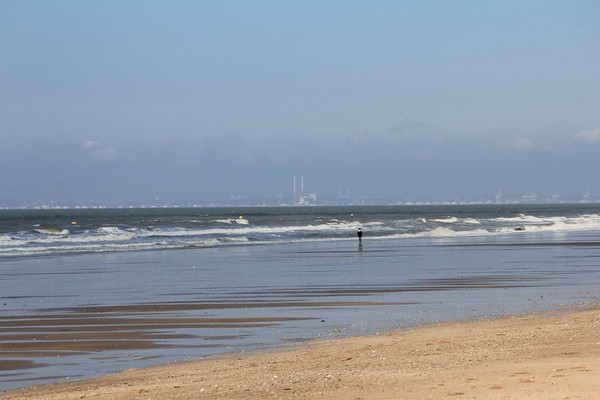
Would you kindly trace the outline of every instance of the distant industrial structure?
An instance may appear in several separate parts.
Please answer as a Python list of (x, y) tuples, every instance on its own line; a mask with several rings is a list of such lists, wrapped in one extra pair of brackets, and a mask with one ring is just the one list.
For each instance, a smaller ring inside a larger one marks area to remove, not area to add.
[(296, 206), (300, 206), (317, 205), (317, 193), (313, 192), (305, 195), (304, 190), (304, 176), (301, 176), (300, 181), (300, 192), (298, 197), (297, 188), (297, 181), (295, 175), (293, 178), (293, 196), (292, 205)]
[(279, 192), (266, 196), (247, 197), (241, 194), (237, 194), (224, 198), (203, 199), (195, 198), (162, 198), (158, 197), (136, 200), (115, 200), (103, 203), (99, 201), (79, 201), (67, 199), (25, 200), (13, 200), (9, 201), (0, 199), (0, 210), (9, 209), (75, 209), (118, 208), (165, 208), (188, 207), (233, 207), (246, 206), (250, 207), (273, 206), (350, 206), (373, 205), (404, 205), (409, 206), (432, 205), (491, 204), (501, 205), (524, 204), (600, 204), (600, 190), (587, 190), (578, 195), (574, 194), (547, 193), (539, 195), (535, 192), (520, 193), (516, 192), (511, 193), (498, 189), (496, 193), (474, 198), (463, 197), (430, 199), (406, 198), (402, 199), (373, 197), (362, 195), (355, 195), (348, 189), (338, 191), (337, 195), (333, 192), (320, 193), (318, 197), (316, 192), (305, 192), (304, 176), (297, 177), (293, 176), (291, 195), (287, 185)]

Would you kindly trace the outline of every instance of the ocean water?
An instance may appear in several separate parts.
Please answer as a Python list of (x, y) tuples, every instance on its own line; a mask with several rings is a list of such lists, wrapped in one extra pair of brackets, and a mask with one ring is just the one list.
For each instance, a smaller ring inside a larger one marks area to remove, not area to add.
[(545, 234), (567, 235), (600, 230), (600, 211), (597, 205), (576, 205), (518, 206), (475, 205), (471, 206), (437, 206), (321, 207), (207, 208), (175, 209), (16, 210), (0, 210), (0, 258), (63, 255), (82, 253), (115, 252), (146, 250), (220, 247), (353, 240), (356, 229), (361, 226), (370, 240), (425, 238), (457, 238), (461, 237), (500, 238), (520, 240), (525, 236)]
[[(600, 205), (583, 204), (577, 205), (510, 205), (265, 208), (223, 208), (95, 210), (0, 210), (0, 389), (85, 377), (172, 361), (194, 359), (222, 352), (294, 345), (305, 340), (363, 334), (433, 322), (474, 319), (598, 303), (600, 289)], [(360, 227), (364, 232), (362, 244), (357, 241), (356, 230)]]

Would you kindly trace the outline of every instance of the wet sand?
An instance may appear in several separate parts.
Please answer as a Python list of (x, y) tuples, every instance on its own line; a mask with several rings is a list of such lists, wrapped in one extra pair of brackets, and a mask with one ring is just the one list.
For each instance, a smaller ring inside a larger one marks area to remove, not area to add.
[[(327, 309), (399, 306), (412, 304), (363, 301), (287, 301), (247, 302), (240, 301), (224, 303), (199, 303), (191, 302), (104, 306), (92, 306), (55, 309), (44, 309), (39, 312), (8, 316), (0, 316), (0, 379), (0, 390), (54, 381), (89, 378), (100, 372), (64, 373), (73, 370), (73, 365), (82, 365), (86, 362), (96, 365), (100, 360), (105, 365), (116, 367), (103, 373), (127, 369), (118, 367), (123, 358), (136, 367), (166, 363), (163, 356), (178, 347), (181, 355), (189, 351), (190, 357), (180, 356), (179, 360), (227, 351), (224, 343), (247, 340), (256, 329), (280, 329), (282, 325), (308, 323), (317, 324), (324, 322), (314, 318), (297, 316), (291, 310), (310, 308)], [(257, 316), (260, 309), (284, 309), (289, 311), (289, 317)], [(253, 316), (223, 317), (221, 312), (234, 309)], [(288, 338), (288, 343), (301, 342), (306, 339)], [(209, 311), (216, 313), (197, 316)], [(99, 371), (96, 366), (92, 371)]]
[(35, 361), (44, 357), (63, 357), (89, 353), (105, 353), (112, 350), (131, 350), (168, 348), (174, 345), (165, 343), (185, 339), (205, 343), (188, 346), (194, 348), (211, 347), (210, 341), (220, 341), (234, 338), (226, 335), (216, 335), (210, 336), (178, 333), (198, 329), (266, 328), (285, 322), (308, 320), (312, 318), (294, 317), (181, 317), (176, 313), (184, 311), (219, 310), (235, 308), (246, 309), (266, 308), (321, 307), (362, 307), (387, 305), (380, 302), (284, 302), (245, 303), (173, 303), (134, 305), (81, 307), (57, 310), (53, 313), (46, 309), (44, 313), (13, 316), (0, 318), (0, 373), (40, 367), (41, 363)]
[(288, 349), (312, 340), (361, 336), (439, 322), (499, 317), (597, 303), (597, 283), (600, 279), (596, 250), (579, 246), (502, 248), (493, 243), (489, 247), (432, 245), (412, 246), (398, 242), (366, 243), (362, 252), (336, 244), (273, 246), (240, 248), (102, 254), (11, 260), (0, 262), (3, 289), (0, 298), (0, 391), (46, 383), (81, 380), (126, 370), (208, 358), (217, 354), (268, 349)]
[[(305, 343), (290, 350), (274, 350), (259, 352), (237, 352), (192, 362), (176, 363), (143, 369), (137, 369), (94, 379), (3, 392), (1, 399), (24, 399), (41, 398), (51, 400), (82, 399), (246, 399), (269, 398), (392, 399), (459, 398), (550, 399), (594, 399), (600, 390), (600, 308), (554, 311), (483, 321), (434, 324), (389, 333)], [(239, 321), (253, 323), (268, 323), (268, 321)], [(72, 334), (64, 331), (64, 339)]]
[[(232, 296), (221, 302), (174, 302), (139, 304), (101, 305), (38, 309), (0, 317), (0, 390), (58, 381), (83, 379), (132, 368), (137, 368), (240, 350), (291, 346), (315, 338), (309, 334), (302, 335), (303, 326), (319, 327), (331, 337), (348, 336), (344, 327), (354, 321), (341, 319), (341, 328), (330, 328), (327, 320), (315, 316), (330, 314), (326, 319), (335, 321), (336, 315), (364, 315), (370, 312), (378, 325), (372, 325), (366, 332), (385, 329), (385, 319), (393, 313), (396, 319), (400, 309), (410, 308), (421, 303), (406, 301), (366, 301), (379, 295), (482, 289), (501, 289), (530, 287), (526, 280), (464, 277), (460, 279), (430, 280), (414, 285), (392, 285), (320, 287), (310, 289), (280, 288), (276, 290), (277, 301), (256, 289), (248, 294), (249, 298), (233, 300)], [(297, 335), (286, 336), (282, 331), (291, 328), (298, 331)], [(229, 343), (243, 343), (240, 347), (228, 346)], [(164, 357), (175, 352), (178, 356), (170, 359)], [(275, 334), (275, 340), (268, 338), (269, 331)]]

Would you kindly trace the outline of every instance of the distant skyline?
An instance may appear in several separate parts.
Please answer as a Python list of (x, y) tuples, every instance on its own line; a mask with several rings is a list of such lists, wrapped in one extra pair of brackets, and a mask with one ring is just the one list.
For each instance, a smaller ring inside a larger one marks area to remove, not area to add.
[(206, 202), (230, 199), (275, 199), (279, 193), (291, 197), (293, 176), (304, 176), (307, 191), (318, 193), (321, 199), (335, 198), (339, 191), (349, 190), (355, 198), (378, 198), (404, 202), (493, 199), (500, 189), (505, 198), (517, 198), (527, 193), (573, 199), (600, 198), (600, 1), (468, 1), (196, 1), (79, 1), (5, 0), (0, 3), (0, 205), (60, 201), (76, 204), (131, 202), (141, 203), (150, 199), (195, 199)]

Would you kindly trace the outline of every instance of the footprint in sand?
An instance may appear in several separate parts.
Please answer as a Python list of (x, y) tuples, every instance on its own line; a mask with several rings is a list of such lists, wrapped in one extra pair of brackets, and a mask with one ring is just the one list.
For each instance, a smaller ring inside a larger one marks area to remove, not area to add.
[(532, 383), (535, 382), (534, 378), (529, 378), (531, 379), (523, 379), (519, 380), (519, 383), (524, 384), (528, 383)]
[(576, 370), (578, 372), (592, 372), (593, 370), (588, 368), (587, 366), (576, 366), (578, 367), (573, 367), (569, 369)]
[(559, 377), (565, 377), (566, 375), (559, 372), (562, 372), (567, 371), (563, 368), (561, 368), (553, 371), (556, 374), (554, 374), (550, 376), (554, 378)]
[(511, 377), (513, 377), (521, 375), (528, 375), (531, 373), (527, 372), (516, 372), (512, 374)]

